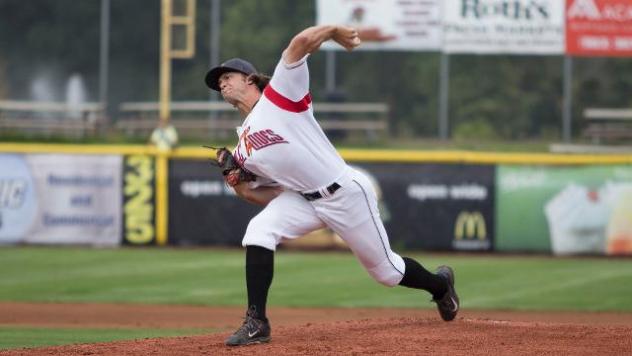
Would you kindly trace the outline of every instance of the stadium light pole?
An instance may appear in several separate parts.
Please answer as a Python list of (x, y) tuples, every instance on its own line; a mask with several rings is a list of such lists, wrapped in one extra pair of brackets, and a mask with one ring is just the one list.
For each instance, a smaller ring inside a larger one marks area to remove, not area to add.
[(333, 93), (336, 88), (336, 56), (334, 50), (327, 50), (326, 53), (326, 91), (329, 93)]
[[(209, 63), (209, 68), (212, 68), (220, 64), (220, 33), (221, 29), (220, 24), (221, 19), (220, 16), (221, 0), (211, 0), (210, 13), (210, 17), (209, 36), (210, 40)], [(218, 93), (212, 89), (210, 92), (210, 100), (213, 102), (218, 100)], [(214, 118), (214, 113), (212, 110), (209, 112), (210, 118)]]
[(101, 18), (100, 41), (99, 89), (99, 101), (102, 107), (104, 117), (107, 117), (108, 89), (109, 50), (109, 42), (110, 20), (110, 0), (101, 0)]
[(170, 105), (171, 95), (170, 91), (171, 83), (171, 24), (172, 4), (172, 0), (161, 0), (161, 33), (160, 56), (160, 85), (159, 89), (160, 103), (160, 109), (159, 116), (161, 121), (165, 121), (169, 120), (170, 112)]
[(563, 101), (562, 124), (562, 138), (565, 143), (570, 143), (572, 134), (572, 76), (573, 68), (572, 57), (568, 55), (565, 55), (563, 65)]
[(449, 55), (444, 52), (441, 52), (440, 57), (440, 62), (439, 95), (439, 102), (438, 129), (439, 139), (446, 140), (448, 139), (449, 111), (448, 103), (449, 97), (449, 73), (450, 69), (449, 64)]

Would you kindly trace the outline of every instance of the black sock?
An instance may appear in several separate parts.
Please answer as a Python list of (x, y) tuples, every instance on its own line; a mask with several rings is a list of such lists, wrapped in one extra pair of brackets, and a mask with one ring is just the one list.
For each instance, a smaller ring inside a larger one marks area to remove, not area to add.
[(430, 272), (413, 259), (407, 257), (403, 257), (405, 264), (405, 273), (403, 278), (399, 284), (406, 287), (425, 290), (432, 294), (434, 299), (439, 300), (447, 291), (447, 284), (445, 280), (437, 275)]
[(274, 251), (258, 246), (251, 245), (246, 247), (246, 279), (248, 298), (248, 303), (249, 309), (254, 308), (256, 313), (256, 318), (263, 320), (267, 320), (266, 315), (266, 306), (268, 291), (272, 282), (274, 265)]

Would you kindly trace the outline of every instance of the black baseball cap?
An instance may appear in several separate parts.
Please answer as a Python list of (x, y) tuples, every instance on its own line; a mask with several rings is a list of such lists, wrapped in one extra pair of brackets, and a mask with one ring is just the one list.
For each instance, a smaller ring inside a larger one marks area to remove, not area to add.
[(239, 72), (248, 75), (252, 74), (257, 72), (256, 68), (249, 62), (240, 58), (233, 58), (226, 61), (218, 66), (213, 68), (206, 74), (205, 81), (206, 85), (213, 90), (220, 91), (219, 84), (219, 79), (222, 74), (229, 72)]

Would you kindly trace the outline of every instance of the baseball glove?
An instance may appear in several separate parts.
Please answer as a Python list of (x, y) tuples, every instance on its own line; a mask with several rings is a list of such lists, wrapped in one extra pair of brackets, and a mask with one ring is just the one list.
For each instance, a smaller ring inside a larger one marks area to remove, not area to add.
[(219, 148), (208, 146), (204, 146), (204, 147), (216, 150), (216, 158), (214, 161), (217, 166), (221, 169), (225, 182), (232, 187), (242, 182), (248, 182), (257, 180), (255, 175), (239, 165), (230, 150), (225, 147)]

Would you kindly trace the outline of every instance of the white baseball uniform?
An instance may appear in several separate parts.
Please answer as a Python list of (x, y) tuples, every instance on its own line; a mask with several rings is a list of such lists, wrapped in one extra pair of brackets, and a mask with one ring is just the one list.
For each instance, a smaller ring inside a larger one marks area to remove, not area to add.
[(405, 267), (403, 259), (391, 250), (386, 232), (379, 215), (376, 192), (367, 177), (346, 164), (326, 136), (314, 117), (309, 90), (309, 75), (306, 56), (295, 63), (286, 64), (282, 58), (276, 68), (269, 84), (252, 110), (238, 129), (239, 141), (234, 153), (236, 159), (248, 170), (260, 177), (252, 186), (274, 182), (284, 188), (283, 192), (269, 203), (261, 212), (250, 221), (242, 245), (259, 245), (272, 251), (284, 239), (293, 239), (328, 225), (344, 240), (372, 277), (382, 284), (395, 287), (403, 278)]

